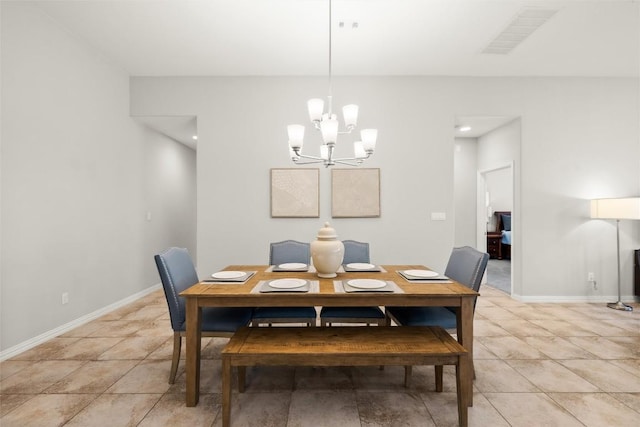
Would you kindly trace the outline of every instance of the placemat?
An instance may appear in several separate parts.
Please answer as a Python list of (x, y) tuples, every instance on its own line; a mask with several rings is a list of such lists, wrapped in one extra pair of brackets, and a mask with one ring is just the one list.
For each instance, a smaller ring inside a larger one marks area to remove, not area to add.
[(283, 292), (288, 293), (319, 293), (319, 281), (315, 280), (308, 280), (306, 285), (299, 288), (287, 289), (272, 288), (268, 288), (268, 291), (263, 290), (261, 287), (270, 281), (259, 281), (253, 288), (250, 293), (254, 294), (259, 293), (279, 293)]
[(423, 278), (412, 276), (406, 274), (401, 269), (396, 272), (407, 281), (411, 283), (454, 283), (451, 279), (445, 276), (440, 275), (435, 277)]
[(246, 275), (236, 278), (217, 278), (209, 277), (201, 281), (203, 282), (221, 284), (234, 284), (243, 283), (250, 279), (258, 271), (245, 271)]
[(376, 265), (372, 268), (368, 269), (360, 269), (350, 268), (346, 265), (343, 265), (342, 268), (344, 272), (386, 272), (386, 270), (382, 267), (378, 265)]
[(277, 269), (275, 265), (271, 265), (264, 271), (267, 272), (308, 272), (315, 273), (316, 271), (315, 267), (313, 265), (309, 265), (307, 269), (298, 269), (300, 270), (294, 269)]
[(369, 292), (400, 293), (405, 293), (395, 282), (391, 281), (386, 281), (387, 285), (385, 287), (376, 289), (364, 289), (352, 287), (347, 284), (342, 282), (346, 282), (348, 281), (334, 280), (334, 293), (346, 293), (365, 292)]

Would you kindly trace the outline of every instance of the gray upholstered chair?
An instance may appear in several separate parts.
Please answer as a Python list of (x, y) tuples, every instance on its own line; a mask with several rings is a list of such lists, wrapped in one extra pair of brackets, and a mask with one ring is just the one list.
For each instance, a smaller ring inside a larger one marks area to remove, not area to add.
[(370, 263), (370, 257), (369, 244), (365, 242), (360, 242), (353, 240), (343, 240), (344, 248), (344, 253), (343, 264), (356, 263)]
[[(154, 257), (161, 280), (168, 305), (172, 329), (174, 330), (172, 363), (169, 378), (169, 383), (174, 384), (180, 357), (182, 338), (185, 334), (186, 324), (185, 301), (179, 294), (191, 286), (199, 282), (198, 276), (188, 251), (183, 248), (172, 247)], [(238, 328), (246, 325), (250, 322), (253, 308), (214, 308), (204, 307), (202, 311), (202, 336), (209, 337), (231, 337)]]
[(301, 242), (293, 240), (286, 240), (278, 242), (270, 243), (269, 262), (270, 265), (279, 265), (285, 263), (300, 263), (309, 264), (311, 258), (310, 251), (310, 244), (305, 242)]
[[(260, 324), (287, 323), (304, 323), (310, 326), (315, 326), (317, 314), (314, 307), (258, 307), (254, 309), (251, 326), (259, 326)], [(279, 242), (271, 243), (270, 247), (269, 264), (273, 266), (285, 263), (300, 263), (309, 264), (310, 260), (310, 244), (293, 240), (286, 240)]]
[[(444, 275), (478, 292), (489, 260), (489, 254), (481, 252), (468, 246), (453, 249), (446, 267)], [(446, 329), (457, 329), (456, 308), (452, 307), (386, 307), (387, 324), (391, 324), (392, 319), (399, 325), (410, 326), (440, 326)], [(436, 391), (442, 391), (442, 366), (436, 366)], [(407, 379), (410, 374), (411, 367), (406, 367)], [(476, 303), (474, 298), (474, 313)]]
[[(320, 315), (321, 326), (326, 326), (335, 323), (352, 323), (383, 326), (386, 322), (384, 312), (376, 305), (371, 307), (322, 307)], [(368, 243), (351, 240), (343, 240), (344, 248), (344, 255), (343, 264), (356, 263), (370, 263), (369, 247)]]

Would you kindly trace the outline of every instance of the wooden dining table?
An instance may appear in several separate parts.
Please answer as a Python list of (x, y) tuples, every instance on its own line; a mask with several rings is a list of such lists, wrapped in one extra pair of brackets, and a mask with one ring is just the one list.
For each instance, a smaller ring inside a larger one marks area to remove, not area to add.
[[(186, 406), (196, 406), (199, 399), (201, 343), (201, 307), (250, 307), (309, 306), (440, 306), (455, 307), (457, 315), (457, 341), (469, 352), (467, 372), (473, 372), (473, 314), (475, 297), (480, 295), (471, 289), (452, 280), (448, 281), (410, 282), (400, 275), (397, 271), (415, 269), (428, 269), (422, 265), (382, 265), (382, 272), (340, 272), (336, 278), (320, 278), (313, 272), (272, 272), (269, 265), (230, 265), (224, 270), (237, 271), (256, 271), (254, 275), (244, 283), (215, 283), (202, 281), (192, 286), (180, 294), (186, 301)], [(318, 292), (284, 292), (262, 293), (253, 291), (257, 283), (280, 278), (297, 278), (320, 282)], [(403, 292), (335, 292), (334, 280), (365, 279), (393, 281)], [(463, 385), (471, 397), (472, 375), (470, 374)], [(468, 404), (473, 404), (470, 397)]]

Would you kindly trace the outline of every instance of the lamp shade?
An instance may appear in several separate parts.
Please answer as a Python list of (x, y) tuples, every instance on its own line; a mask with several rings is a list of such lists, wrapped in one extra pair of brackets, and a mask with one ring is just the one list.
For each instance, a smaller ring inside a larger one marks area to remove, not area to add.
[(368, 152), (374, 152), (377, 138), (377, 129), (362, 129), (361, 132), (361, 137), (364, 149)]
[(325, 160), (328, 160), (329, 156), (329, 150), (327, 145), (324, 144), (320, 146), (320, 157)]
[(303, 142), (305, 127), (301, 125), (294, 124), (287, 127), (289, 140), (289, 145), (292, 149), (295, 148), (302, 148)]
[(327, 119), (323, 119), (320, 124), (321, 131), (323, 140), (325, 144), (332, 144), (336, 143), (338, 134), (338, 122), (336, 118), (332, 116), (332, 117)]
[(353, 104), (343, 106), (343, 114), (345, 125), (348, 127), (355, 127), (357, 124), (358, 110), (358, 106)]
[(317, 121), (321, 121), (324, 107), (324, 101), (321, 99), (315, 98), (308, 100), (307, 104), (308, 108), (309, 117), (312, 122)]
[(361, 141), (358, 141), (354, 142), (354, 155), (356, 159), (363, 159), (367, 158), (367, 154)]
[(591, 200), (591, 218), (608, 219), (635, 219), (640, 220), (640, 197), (634, 197), (632, 198), (620, 198), (598, 199)]

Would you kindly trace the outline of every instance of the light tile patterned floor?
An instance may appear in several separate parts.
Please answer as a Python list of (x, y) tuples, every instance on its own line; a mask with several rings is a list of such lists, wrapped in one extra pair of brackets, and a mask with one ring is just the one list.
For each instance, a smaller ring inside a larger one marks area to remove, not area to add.
[[(640, 304), (631, 313), (611, 310), (603, 304), (524, 304), (511, 299), (499, 290), (485, 286), (478, 302), (475, 319), (475, 351), (477, 377), (474, 383), (474, 404), (469, 413), (470, 426), (494, 427), (607, 426), (637, 425), (640, 418)], [(193, 409), (184, 406), (184, 369), (181, 364), (176, 384), (167, 383), (173, 339), (163, 294), (159, 291), (0, 364), (1, 427), (50, 426), (220, 426), (220, 351), (226, 339), (204, 339), (200, 404)], [(291, 427), (456, 426), (457, 420), (453, 370), (445, 368), (444, 393), (434, 393), (433, 367), (414, 367), (411, 388), (403, 388), (403, 369), (399, 367), (375, 368), (297, 368), (277, 367), (248, 369), (246, 393), (233, 395), (233, 426), (281, 426)]]

